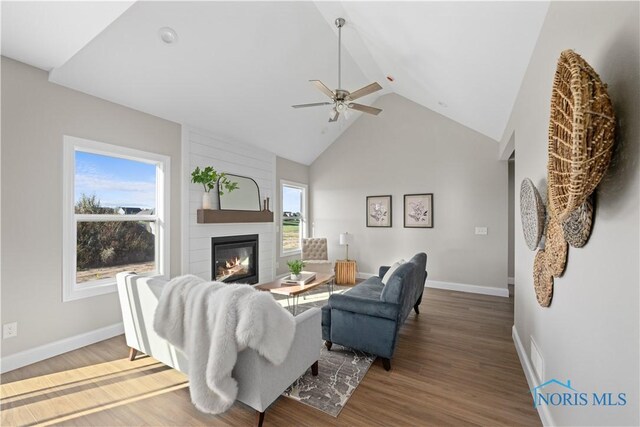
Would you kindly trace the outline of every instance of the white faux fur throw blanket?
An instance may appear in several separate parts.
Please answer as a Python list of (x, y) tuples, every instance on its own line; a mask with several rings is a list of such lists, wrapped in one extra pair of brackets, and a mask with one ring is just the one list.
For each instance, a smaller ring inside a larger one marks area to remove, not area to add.
[(226, 411), (235, 401), (238, 390), (237, 382), (231, 376), (239, 352), (248, 347), (255, 350), (273, 364), (281, 364), (287, 356), (295, 334), (295, 321), (293, 316), (276, 302), (270, 293), (259, 291), (248, 285), (228, 284), (217, 282), (207, 282), (196, 276), (188, 275), (172, 279), (163, 289), (154, 318), (154, 329), (163, 338), (184, 352), (189, 361), (190, 394), (193, 404), (200, 410), (207, 413), (216, 414)]

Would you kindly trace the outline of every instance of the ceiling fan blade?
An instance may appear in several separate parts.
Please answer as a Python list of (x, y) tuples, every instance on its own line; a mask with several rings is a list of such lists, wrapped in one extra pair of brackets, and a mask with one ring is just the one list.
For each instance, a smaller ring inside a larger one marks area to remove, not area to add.
[(311, 83), (315, 85), (316, 88), (332, 99), (335, 99), (335, 95), (334, 92), (329, 89), (325, 84), (318, 80), (310, 80)]
[(337, 110), (333, 110), (332, 113), (334, 114), (330, 115), (329, 122), (336, 122), (338, 120), (339, 116), (339, 112)]
[(355, 100), (359, 98), (367, 95), (382, 89), (382, 87), (376, 82), (374, 82), (362, 88), (357, 90), (354, 92), (349, 94), (348, 97), (351, 100)]
[(291, 107), (295, 108), (301, 108), (312, 107), (328, 105), (332, 105), (334, 103), (328, 102), (320, 102), (318, 103), (313, 103), (294, 105)]
[(370, 114), (374, 115), (378, 115), (382, 110), (377, 108), (360, 104), (354, 103), (349, 103), (348, 106), (351, 110), (352, 109)]

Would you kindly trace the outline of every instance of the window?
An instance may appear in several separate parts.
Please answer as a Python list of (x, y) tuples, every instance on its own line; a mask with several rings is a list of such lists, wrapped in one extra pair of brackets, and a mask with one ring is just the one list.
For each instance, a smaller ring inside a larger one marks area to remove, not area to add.
[(170, 162), (167, 156), (150, 153), (73, 137), (64, 136), (64, 152), (63, 301), (69, 301), (116, 291), (115, 280), (116, 274), (123, 271), (134, 271), (139, 274), (169, 276), (169, 234), (168, 227)]
[(281, 190), (280, 194), (281, 208), (281, 256), (297, 254), (301, 252), (302, 244), (302, 238), (307, 236), (306, 208), (307, 204), (307, 185), (295, 183), (282, 180), (280, 186)]

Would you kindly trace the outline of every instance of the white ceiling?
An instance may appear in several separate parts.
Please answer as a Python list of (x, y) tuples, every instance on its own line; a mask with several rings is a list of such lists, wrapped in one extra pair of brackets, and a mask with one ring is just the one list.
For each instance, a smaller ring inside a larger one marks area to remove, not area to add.
[(1, 1), (2, 17), (1, 21), (2, 33), (2, 55), (9, 57), (45, 70), (50, 70), (62, 65), (132, 5), (134, 1), (57, 2), (41, 1), (37, 2), (25, 1)]
[[(328, 123), (328, 107), (293, 110), (291, 104), (325, 101), (325, 97), (309, 84), (308, 79), (320, 79), (333, 89), (337, 84), (337, 32), (332, 21), (339, 15), (348, 20), (343, 32), (343, 88), (352, 91), (376, 80), (386, 89), (358, 101), (372, 105), (380, 94), (394, 92), (499, 141), (505, 127), (548, 8), (548, 2), (142, 2), (117, 8), (84, 10), (95, 2), (72, 7), (68, 2), (52, 2), (46, 9), (61, 8), (44, 13), (28, 2), (6, 7), (3, 1), (2, 54), (45, 69), (53, 68), (50, 81), (171, 120), (205, 129), (227, 138), (260, 146), (283, 157), (309, 164), (355, 120), (377, 120), (373, 117), (354, 112), (348, 122)], [(178, 34), (178, 44), (166, 45), (159, 39), (158, 28), (170, 25)], [(11, 24), (13, 30), (4, 32), (7, 9), (19, 25)], [(37, 39), (48, 33), (56, 34), (45, 46)], [(46, 15), (48, 27), (32, 34)], [(104, 24), (108, 14), (114, 22), (110, 25)], [(386, 80), (387, 74), (396, 78), (392, 84)], [(78, 52), (78, 43), (87, 45)]]

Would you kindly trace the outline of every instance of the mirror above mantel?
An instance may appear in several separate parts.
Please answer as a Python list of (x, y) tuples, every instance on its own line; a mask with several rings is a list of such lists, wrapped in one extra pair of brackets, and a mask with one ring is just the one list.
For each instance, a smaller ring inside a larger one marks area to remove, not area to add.
[[(231, 192), (223, 190), (223, 194), (219, 194), (219, 210), (257, 211), (261, 211), (261, 206), (260, 193), (258, 185), (252, 178), (230, 174), (226, 174), (225, 178), (230, 182), (237, 183), (237, 188)], [(222, 185), (219, 178), (218, 183), (218, 189)]]

